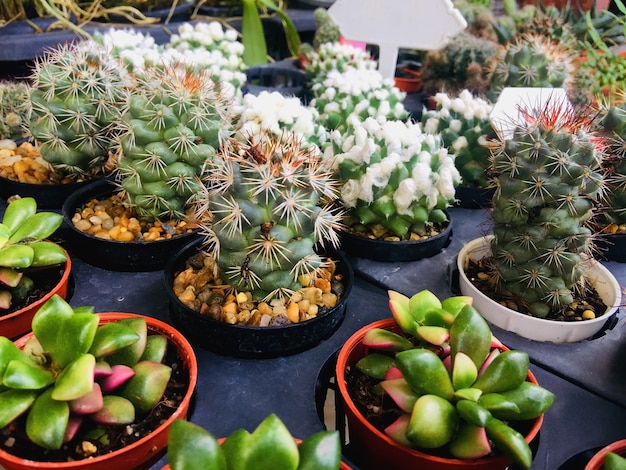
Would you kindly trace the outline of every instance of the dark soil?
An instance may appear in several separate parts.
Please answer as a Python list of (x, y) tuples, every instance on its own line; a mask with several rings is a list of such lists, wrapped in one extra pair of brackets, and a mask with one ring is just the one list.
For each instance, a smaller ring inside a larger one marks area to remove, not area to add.
[(0, 311), (0, 316), (6, 315), (14, 312), (26, 307), (42, 298), (50, 292), (60, 281), (64, 274), (66, 264), (51, 266), (39, 268), (32, 268), (25, 274), (34, 281), (34, 287), (26, 297), (19, 301), (14, 301), (9, 309)]
[[(600, 315), (606, 311), (608, 307), (602, 300), (595, 288), (587, 284), (583, 291), (574, 296), (574, 302), (559, 309), (553, 309), (545, 318), (549, 320), (570, 322), (573, 321), (584, 321), (582, 314), (585, 310), (590, 309), (594, 311), (596, 315)], [(484, 258), (480, 260), (469, 260), (469, 265), (466, 272), (467, 277), (472, 283), (477, 288), (484, 294), (497, 302), (504, 304), (511, 300), (516, 303), (516, 311), (530, 315), (528, 309), (520, 299), (513, 299), (501, 293), (494, 291), (492, 281), (488, 278), (481, 279), (480, 274), (484, 275), (489, 273), (490, 258)]]
[[(169, 347), (164, 363), (172, 368), (172, 375), (162, 399), (152, 411), (142, 419), (130, 425), (101, 427), (102, 431), (100, 439), (78, 437), (66, 444), (59, 450), (54, 451), (44, 449), (31, 443), (26, 437), (24, 429), (25, 416), (20, 417), (16, 422), (0, 430), (0, 448), (13, 455), (37, 461), (54, 462), (61, 462), (79, 460), (89, 457), (97, 457), (123, 448), (137, 441), (155, 429), (170, 417), (181, 404), (189, 385), (189, 377), (188, 372), (174, 347)], [(86, 441), (94, 445), (97, 451), (87, 457), (81, 449)], [(90, 429), (86, 427), (81, 431), (80, 436), (84, 436)], [(86, 421), (83, 426), (87, 425)]]

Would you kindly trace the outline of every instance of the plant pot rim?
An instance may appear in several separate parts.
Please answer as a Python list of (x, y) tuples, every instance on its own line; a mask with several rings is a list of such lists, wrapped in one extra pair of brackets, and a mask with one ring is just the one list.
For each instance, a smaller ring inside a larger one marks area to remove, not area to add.
[[(64, 462), (53, 462), (35, 461), (18, 457), (0, 449), (0, 465), (8, 464), (7, 470), (12, 468), (63, 469), (77, 469), (84, 468), (100, 470), (110, 470), (111, 466), (116, 464), (115, 459), (136, 450), (140, 450), (144, 447), (142, 454), (145, 460), (132, 461), (134, 465), (140, 465), (157, 456), (159, 452), (165, 448), (167, 439), (167, 430), (173, 421), (178, 418), (185, 419), (188, 413), (190, 404), (198, 379), (198, 368), (197, 359), (192, 347), (185, 337), (171, 325), (153, 317), (139, 314), (122, 312), (97, 312), (101, 319), (99, 324), (111, 322), (126, 318), (145, 318), (149, 329), (165, 336), (177, 349), (180, 356), (188, 370), (189, 378), (189, 385), (180, 404), (171, 416), (148, 434), (140, 439), (125, 447), (97, 457), (80, 460)], [(26, 340), (34, 334), (31, 331), (14, 342), (18, 347), (23, 347)], [(162, 447), (149, 443), (157, 434), (162, 436)], [(129, 464), (126, 460), (123, 464)]]
[(606, 446), (602, 448), (596, 453), (593, 456), (589, 461), (584, 468), (584, 470), (601, 470), (604, 466), (604, 462), (606, 454), (610, 452), (616, 453), (623, 456), (626, 451), (626, 439), (622, 439), (611, 443)]
[[(497, 459), (509, 462), (508, 458), (500, 454), (492, 456), (466, 460), (453, 458), (449, 458), (433, 455), (401, 445), (372, 425), (360, 412), (356, 407), (348, 391), (345, 378), (345, 369), (349, 365), (348, 361), (354, 349), (358, 347), (366, 333), (373, 328), (394, 329), (401, 330), (393, 318), (385, 318), (363, 326), (349, 337), (339, 351), (335, 371), (336, 382), (341, 397), (345, 404), (352, 412), (366, 429), (387, 445), (399, 449), (403, 452), (417, 459), (426, 460), (441, 465), (463, 468), (479, 467), (493, 462)], [(543, 414), (533, 420), (534, 422), (529, 432), (524, 436), (527, 443), (531, 442), (537, 435), (543, 423), (544, 416)], [(527, 380), (538, 385), (535, 375), (529, 369)]]
[[(498, 327), (535, 341), (551, 341), (556, 343), (575, 342), (589, 338), (600, 331), (608, 320), (616, 313), (621, 301), (621, 289), (618, 282), (612, 273), (599, 262), (595, 262), (590, 270), (594, 275), (587, 275), (607, 306), (607, 311), (593, 319), (577, 322), (566, 322), (535, 317), (521, 313), (503, 306), (480, 291), (469, 280), (465, 274), (466, 260), (472, 252), (481, 252), (481, 257), (488, 248), (493, 235), (488, 235), (471, 240), (464, 245), (459, 252), (457, 260), (461, 293), (474, 298), (474, 305), (481, 314), (491, 323)], [(614, 298), (606, 298), (613, 293)]]

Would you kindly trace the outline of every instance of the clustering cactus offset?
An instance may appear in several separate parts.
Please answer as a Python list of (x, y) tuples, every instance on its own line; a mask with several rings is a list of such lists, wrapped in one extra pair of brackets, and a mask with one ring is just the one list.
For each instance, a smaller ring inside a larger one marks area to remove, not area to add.
[(121, 154), (118, 164), (118, 170), (121, 186), (126, 192), (139, 217), (148, 220), (180, 219), (184, 217), (186, 204), (198, 192), (201, 185), (199, 178), (205, 160), (210, 159), (220, 145), (221, 138), (230, 132), (225, 109), (226, 100), (220, 94), (209, 73), (188, 71), (181, 67), (167, 66), (147, 69), (137, 77), (137, 86), (129, 94), (127, 111), (123, 116), (121, 144)]
[(325, 151), (326, 158), (333, 162), (337, 172), (336, 178), (341, 182), (341, 201), (355, 221), (366, 226), (382, 225), (402, 240), (412, 232), (421, 233), (427, 224), (448, 221), (444, 210), (454, 199), (456, 185), (460, 183), (460, 175), (454, 164), (454, 159), (442, 145), (440, 137), (422, 132), (420, 124), (401, 121), (388, 121), (381, 123), (372, 117), (361, 121), (352, 117), (344, 131), (331, 131), (332, 146), (328, 146)]
[(29, 132), (31, 108), (30, 101), (30, 85), (24, 81), (0, 81), (0, 140), (5, 139), (16, 140), (28, 136)]
[(331, 206), (336, 197), (336, 184), (320, 157), (311, 146), (303, 146), (298, 138), (287, 132), (280, 136), (265, 132), (259, 135), (227, 140), (215, 158), (207, 163), (204, 197), (205, 204), (198, 204), (198, 214), (203, 215), (208, 207), (213, 217), (212, 225), (204, 228), (213, 245), (213, 251), (224, 280), (239, 292), (251, 292), (253, 300), (267, 300), (302, 288), (300, 276), (309, 274), (312, 280), (315, 270), (324, 265), (325, 259), (314, 251), (317, 244), (338, 246), (338, 239), (335, 230), (341, 216)]
[(41, 154), (60, 174), (100, 174), (106, 171), (106, 166), (110, 157), (109, 153), (117, 136), (119, 119), (124, 108), (124, 100), (126, 85), (121, 68), (108, 51), (93, 41), (85, 41), (75, 45), (66, 45), (46, 54), (36, 62), (32, 77), (33, 85), (31, 95), (33, 118), (31, 133), (41, 146)]
[[(49, 450), (59, 450), (65, 443), (73, 442), (72, 450), (80, 444), (88, 433), (96, 442), (100, 436), (107, 440), (112, 425), (128, 425), (145, 416), (162, 398), (172, 373), (172, 367), (162, 363), (167, 349), (167, 337), (160, 335), (149, 335), (145, 318), (134, 317), (101, 324), (92, 307), (79, 307), (74, 309), (60, 297), (55, 295), (38, 310), (32, 321), (33, 336), (26, 341), (24, 348), (20, 349), (6, 337), (0, 337), (0, 375), (3, 387), (0, 395), (3, 405), (0, 415), (0, 429), (10, 425), (21, 428), (32, 443)], [(31, 454), (19, 456), (31, 459)], [(54, 458), (54, 453), (48, 453), (49, 458)]]
[(489, 181), (487, 173), (490, 163), (490, 152), (488, 146), (489, 142), (496, 138), (495, 131), (490, 121), (489, 116), (493, 107), (491, 103), (479, 97), (475, 97), (467, 90), (463, 90), (458, 96), (450, 95), (443, 92), (437, 93), (434, 98), (437, 104), (436, 110), (423, 112), (422, 122), (425, 132), (441, 136), (442, 143), (454, 157), (454, 162), (459, 172), (464, 186), (484, 188), (488, 187)]
[(588, 224), (594, 213), (594, 204), (601, 199), (605, 188), (605, 182), (600, 165), (601, 156), (590, 133), (588, 119), (577, 117), (572, 109), (555, 102), (549, 102), (544, 109), (526, 112), (528, 122), (516, 126), (512, 137), (502, 136), (493, 154), (492, 167), (497, 174), (494, 180), (496, 191), (493, 197), (493, 222), (494, 237), (492, 244), (494, 281), (498, 290), (507, 297), (511, 297), (521, 307), (526, 306), (532, 315), (542, 318), (563, 309), (572, 302), (575, 294), (583, 291), (586, 268), (591, 261), (592, 235)]
[(341, 37), (341, 33), (338, 25), (333, 21), (328, 13), (326, 8), (317, 8), (314, 12), (314, 20), (316, 24), (316, 28), (313, 39), (313, 48), (319, 48), (322, 44), (329, 43), (339, 43)]
[(370, 54), (366, 51), (348, 44), (342, 44), (338, 42), (327, 42), (321, 44), (318, 48), (307, 51), (305, 72), (313, 82), (321, 81), (329, 73), (334, 71), (339, 72), (345, 72), (350, 69), (369, 70), (377, 70), (377, 64)]

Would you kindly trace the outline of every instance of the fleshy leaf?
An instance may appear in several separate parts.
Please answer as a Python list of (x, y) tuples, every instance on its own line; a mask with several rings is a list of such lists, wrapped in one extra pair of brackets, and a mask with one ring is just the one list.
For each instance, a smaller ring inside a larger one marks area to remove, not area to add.
[(90, 415), (90, 418), (96, 423), (104, 425), (112, 425), (131, 424), (135, 419), (135, 408), (131, 402), (126, 398), (114, 395), (105, 395), (103, 398), (103, 407), (95, 413)]
[[(230, 437), (220, 446), (217, 441), (208, 431), (193, 423), (179, 419), (176, 419), (170, 427), (168, 438), (168, 452), (167, 456), (170, 467), (177, 470), (195, 470), (199, 469), (220, 470), (227, 470), (225, 454), (223, 448)], [(236, 462), (235, 458), (232, 462)]]
[(391, 424), (384, 429), (385, 434), (387, 434), (392, 439), (402, 445), (410, 448), (415, 446), (406, 436), (407, 431), (410, 419), (410, 414), (404, 414), (399, 417)]
[(362, 343), (366, 346), (379, 350), (396, 352), (410, 349), (414, 346), (408, 339), (391, 331), (379, 328), (374, 328), (368, 331), (367, 331), (363, 338)]
[(334, 470), (339, 468), (341, 460), (341, 443), (338, 431), (320, 431), (303, 440), (298, 447), (299, 457), (299, 461), (298, 470)]
[(0, 408), (0, 428), (4, 428), (6, 426), (23, 413), (28, 410), (40, 392), (37, 390), (28, 390), (10, 389), (1, 393), (0, 394), (0, 402), (2, 405)]
[(404, 378), (388, 380), (380, 382), (380, 385), (383, 389), (391, 398), (401, 410), (407, 413), (410, 413), (416, 400), (419, 398), (419, 394), (414, 392)]
[(439, 346), (443, 344), (448, 341), (449, 337), (449, 332), (448, 328), (437, 326), (419, 326), (416, 331), (417, 336), (418, 336), (425, 341), (433, 345)]
[(145, 319), (141, 317), (137, 318), (131, 318), (123, 319), (117, 322), (127, 326), (138, 335), (138, 340), (122, 348), (107, 356), (107, 362), (112, 365), (120, 364), (132, 367), (134, 365), (138, 362), (143, 354), (146, 347), (147, 335), (147, 325)]
[(487, 436), (485, 429), (466, 422), (461, 422), (453, 440), (449, 443), (448, 448), (453, 456), (460, 459), (473, 459), (485, 456), (491, 452), (491, 448)]
[(54, 376), (52, 372), (39, 365), (16, 359), (9, 362), (6, 368), (1, 382), (6, 386), (10, 388), (26, 390), (39, 390), (44, 388), (54, 382)]
[(378, 379), (384, 379), (389, 369), (394, 365), (394, 361), (392, 357), (378, 353), (371, 353), (359, 360), (356, 365), (357, 369), (368, 376)]
[(93, 355), (89, 354), (83, 354), (66, 366), (59, 375), (52, 392), (52, 398), (56, 400), (67, 401), (76, 399), (91, 392), (93, 388), (94, 379), (95, 359)]
[(103, 406), (103, 396), (101, 388), (98, 383), (94, 382), (92, 389), (90, 392), (76, 399), (69, 401), (70, 409), (73, 413), (82, 415), (85, 414), (90, 414), (100, 410)]
[(147, 338), (145, 350), (143, 354), (139, 360), (149, 360), (157, 362), (163, 362), (167, 351), (168, 342), (166, 337), (162, 335), (151, 335)]
[(460, 296), (452, 296), (445, 299), (441, 302), (443, 310), (447, 311), (455, 317), (466, 305), (473, 305), (473, 298), (470, 296)]
[(467, 388), (471, 386), (476, 381), (478, 374), (478, 370), (471, 358), (462, 352), (458, 352), (455, 357), (454, 363), (452, 367), (452, 380), (455, 390)]
[(259, 470), (296, 470), (298, 465), (299, 458), (298, 447), (293, 437), (285, 426), (275, 413), (267, 416), (251, 434), (249, 441), (249, 448), (246, 453), (246, 461), (243, 468)]
[(138, 415), (143, 415), (149, 412), (161, 399), (171, 376), (171, 368), (163, 364), (151, 361), (139, 361), (133, 368), (136, 374), (122, 386), (118, 391), (119, 395), (128, 399), (134, 406)]
[(79, 415), (72, 415), (71, 413), (65, 432), (65, 434), (63, 438), (63, 442), (66, 443), (72, 440), (77, 434), (82, 425), (84, 418)]
[(119, 322), (113, 322), (98, 326), (93, 343), (89, 351), (98, 359), (104, 358), (112, 353), (130, 345), (139, 340), (139, 335), (134, 331), (129, 326)]
[(111, 374), (104, 378), (101, 382), (103, 391), (107, 393), (112, 391), (123, 384), (135, 375), (135, 372), (133, 368), (122, 364), (118, 364), (111, 367)]
[(422, 290), (411, 297), (409, 301), (409, 312), (415, 321), (421, 324), (424, 322), (427, 313), (431, 310), (440, 310), (443, 306), (437, 296), (428, 290)]
[(390, 290), (388, 291), (389, 303), (389, 307), (393, 317), (396, 322), (403, 331), (408, 334), (413, 334), (417, 325), (410, 313), (409, 308), (409, 298), (395, 291)]
[(52, 353), (56, 352), (58, 337), (63, 331), (65, 319), (70, 318), (74, 313), (72, 307), (63, 299), (59, 296), (55, 294), (46, 302), (42, 305), (33, 318), (32, 323), (32, 330), (42, 346), (43, 350)]
[(62, 445), (69, 419), (70, 412), (68, 403), (64, 401), (58, 401), (51, 398), (52, 389), (48, 389), (41, 394), (34, 402), (27, 416), (26, 423), (26, 432), (29, 439), (39, 446), (49, 449), (59, 449)]
[(429, 350), (425, 349), (414, 349), (405, 351), (396, 354), (396, 364), (402, 372), (405, 379), (418, 394), (433, 394), (446, 399), (451, 399), (454, 394), (454, 389), (449, 374), (441, 360), (436, 354)]

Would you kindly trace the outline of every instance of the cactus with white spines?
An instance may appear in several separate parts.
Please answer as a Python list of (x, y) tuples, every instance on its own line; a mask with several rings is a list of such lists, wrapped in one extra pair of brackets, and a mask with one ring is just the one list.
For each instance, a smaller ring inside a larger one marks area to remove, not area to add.
[(30, 94), (32, 109), (31, 133), (40, 145), (42, 157), (61, 174), (101, 174), (108, 171), (107, 164), (110, 158), (109, 152), (117, 138), (118, 124), (123, 111), (127, 84), (122, 67), (110, 56), (109, 51), (93, 41), (85, 41), (75, 45), (66, 45), (48, 53), (36, 61), (32, 78), (33, 87)]
[(16, 140), (27, 136), (29, 132), (31, 110), (30, 99), (30, 86), (27, 82), (21, 81), (0, 81), (0, 140), (5, 139), (9, 139)]
[(337, 199), (335, 180), (313, 145), (305, 147), (299, 139), (288, 131), (279, 136), (266, 131), (254, 136), (242, 136), (225, 141), (216, 158), (207, 162), (204, 190), (197, 206), (197, 216), (201, 219), (208, 209), (213, 217), (211, 226), (202, 226), (207, 235), (223, 279), (236, 290), (251, 293), (254, 300), (267, 300), (284, 295), (301, 288), (302, 275), (309, 274), (312, 279), (316, 270), (324, 265), (325, 259), (314, 251), (317, 244), (338, 246), (338, 238), (334, 230), (339, 225), (340, 216), (331, 204)]
[(572, 302), (575, 293), (582, 290), (584, 283), (584, 271), (591, 261), (592, 234), (588, 225), (594, 214), (594, 205), (603, 197), (605, 182), (600, 166), (601, 156), (589, 128), (588, 120), (579, 118), (566, 105), (549, 102), (544, 109), (527, 112), (527, 122), (516, 126), (512, 137), (502, 137), (492, 156), (492, 168), (498, 175), (494, 180), (496, 191), (493, 197), (493, 229), (495, 237), (492, 242), (494, 282), (500, 292), (526, 306), (532, 315), (542, 318)]

